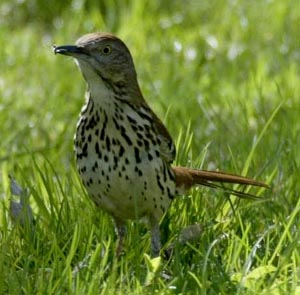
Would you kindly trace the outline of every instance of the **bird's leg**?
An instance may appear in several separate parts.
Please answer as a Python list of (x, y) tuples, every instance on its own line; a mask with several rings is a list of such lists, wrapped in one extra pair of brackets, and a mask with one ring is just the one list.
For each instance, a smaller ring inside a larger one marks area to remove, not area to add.
[(160, 234), (159, 223), (156, 219), (152, 218), (151, 217), (149, 221), (151, 232), (151, 253), (153, 258), (157, 257), (160, 255), (161, 245)]
[(116, 234), (117, 232), (118, 239), (118, 243), (116, 251), (116, 256), (119, 257), (122, 253), (123, 252), (124, 240), (126, 233), (126, 226), (124, 222), (120, 220), (115, 218)]

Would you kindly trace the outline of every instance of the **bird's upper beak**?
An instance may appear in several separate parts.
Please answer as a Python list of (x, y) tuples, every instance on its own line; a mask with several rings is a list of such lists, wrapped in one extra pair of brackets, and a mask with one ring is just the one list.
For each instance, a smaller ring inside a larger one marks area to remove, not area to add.
[(84, 54), (83, 49), (75, 45), (64, 45), (62, 46), (53, 46), (53, 51), (56, 55), (57, 53), (60, 54), (67, 55), (71, 56), (76, 57), (81, 54)]

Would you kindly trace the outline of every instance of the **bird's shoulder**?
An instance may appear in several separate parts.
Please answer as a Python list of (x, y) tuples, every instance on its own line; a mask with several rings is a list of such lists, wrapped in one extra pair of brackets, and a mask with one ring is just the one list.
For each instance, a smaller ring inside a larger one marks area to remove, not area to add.
[(163, 160), (167, 163), (171, 163), (174, 161), (176, 154), (176, 148), (172, 138), (167, 128), (166, 127), (159, 118), (154, 112), (148, 105), (145, 101), (141, 106), (143, 108), (148, 112), (152, 119), (152, 125), (157, 137), (157, 141), (159, 145), (160, 155)]

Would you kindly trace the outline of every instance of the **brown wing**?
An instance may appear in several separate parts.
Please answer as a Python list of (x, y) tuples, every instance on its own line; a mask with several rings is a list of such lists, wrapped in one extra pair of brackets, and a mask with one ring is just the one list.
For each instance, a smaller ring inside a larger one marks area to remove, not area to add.
[(174, 161), (176, 154), (176, 148), (172, 138), (169, 133), (166, 127), (165, 126), (152, 110), (149, 108), (154, 121), (154, 125), (157, 132), (158, 140), (160, 148), (160, 154), (162, 158), (165, 162), (170, 164)]
[(156, 137), (156, 140), (159, 146), (160, 157), (168, 164), (172, 163), (174, 161), (176, 154), (176, 148), (170, 135), (167, 129), (161, 121), (148, 105), (142, 95), (140, 91), (138, 96), (136, 94), (136, 101), (132, 102), (132, 101), (121, 100), (141, 115), (140, 116), (149, 121), (153, 133), (152, 136)]
[(168, 164), (172, 163), (174, 161), (176, 154), (176, 148), (172, 139), (167, 129), (158, 117), (153, 111), (150, 107), (145, 100), (139, 87), (138, 82), (135, 91), (134, 96), (131, 97), (135, 99), (132, 99), (129, 103), (128, 101), (125, 103), (132, 105), (138, 111), (143, 110), (144, 114), (142, 115), (145, 116), (145, 112), (149, 118), (156, 134), (158, 143), (160, 148), (160, 155), (163, 160)]

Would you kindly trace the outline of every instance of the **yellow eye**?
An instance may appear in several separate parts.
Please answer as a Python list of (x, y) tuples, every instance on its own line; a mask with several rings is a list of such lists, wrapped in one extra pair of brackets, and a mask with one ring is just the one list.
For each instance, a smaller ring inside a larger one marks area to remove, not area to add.
[(112, 50), (110, 45), (108, 45), (104, 46), (101, 50), (101, 52), (105, 55), (109, 55), (110, 54)]

